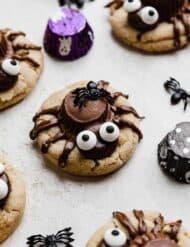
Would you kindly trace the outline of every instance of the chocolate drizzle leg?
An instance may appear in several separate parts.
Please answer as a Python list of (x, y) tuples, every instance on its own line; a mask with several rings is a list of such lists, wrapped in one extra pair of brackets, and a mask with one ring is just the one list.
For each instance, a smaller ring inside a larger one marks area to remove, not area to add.
[(178, 23), (178, 21), (176, 17), (173, 17), (171, 20), (172, 25), (173, 23), (174, 38), (174, 45), (177, 49), (179, 47), (181, 43), (180, 38), (180, 31), (177, 25)]
[[(111, 93), (105, 89), (108, 87), (109, 83), (104, 81), (100, 81), (97, 83), (90, 81), (86, 87), (77, 88), (66, 95), (61, 105), (46, 109), (43, 110), (36, 114), (33, 119), (34, 123), (34, 127), (30, 133), (30, 139), (35, 140), (42, 131), (47, 130), (53, 127), (57, 127), (58, 130), (55, 135), (48, 139), (42, 144), (41, 149), (42, 153), (47, 153), (51, 145), (61, 140), (65, 140), (65, 145), (58, 161), (59, 165), (63, 167), (65, 166), (69, 155), (76, 146), (77, 146), (82, 156), (83, 156), (87, 159), (91, 159), (95, 161), (102, 159), (111, 155), (117, 146), (117, 140), (110, 142), (105, 141), (100, 135), (99, 131), (102, 125), (106, 122), (116, 123), (120, 128), (126, 127), (130, 128), (138, 135), (140, 140), (142, 138), (142, 134), (138, 127), (130, 121), (121, 119), (123, 114), (132, 114), (137, 118), (141, 119), (135, 109), (131, 107), (123, 105), (119, 107), (114, 107), (114, 101), (120, 96), (129, 97), (121, 93)], [(76, 141), (78, 134), (85, 130), (92, 132), (96, 135), (96, 144), (91, 150), (83, 150)], [(42, 120), (41, 116), (45, 115), (53, 116), (51, 120)]]
[(142, 210), (138, 211), (139, 210), (134, 210), (134, 214), (136, 218), (137, 218), (139, 222), (139, 226), (138, 229), (140, 234), (143, 234), (147, 232), (147, 226), (144, 220), (144, 214)]
[(116, 211), (118, 212), (114, 212), (113, 215), (113, 217), (117, 219), (127, 230), (129, 232), (130, 236), (135, 237), (138, 233), (138, 231), (137, 230), (129, 219), (124, 213), (120, 212)]
[(154, 229), (153, 227), (152, 231), (155, 235), (161, 232), (163, 224), (164, 219), (162, 215), (159, 215), (154, 221)]
[(65, 165), (66, 159), (67, 161), (68, 156), (73, 149), (74, 149), (75, 145), (75, 143), (71, 141), (66, 141), (66, 143), (63, 151), (59, 159), (59, 165), (60, 163), (61, 167), (64, 167)]

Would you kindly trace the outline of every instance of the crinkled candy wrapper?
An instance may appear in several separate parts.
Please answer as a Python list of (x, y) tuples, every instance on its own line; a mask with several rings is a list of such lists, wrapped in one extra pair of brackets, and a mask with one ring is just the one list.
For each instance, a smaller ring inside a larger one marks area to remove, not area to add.
[(73, 60), (85, 55), (89, 51), (92, 46), (94, 37), (93, 31), (87, 22), (85, 17), (78, 10), (67, 7), (63, 7), (52, 17), (49, 19), (44, 38), (44, 47), (47, 53), (53, 57), (62, 60)]

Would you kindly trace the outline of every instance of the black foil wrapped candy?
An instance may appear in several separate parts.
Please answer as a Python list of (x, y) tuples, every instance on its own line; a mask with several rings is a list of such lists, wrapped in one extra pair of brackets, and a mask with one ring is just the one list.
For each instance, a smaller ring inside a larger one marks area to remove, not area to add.
[(166, 174), (170, 175), (172, 177), (177, 181), (184, 183), (190, 183), (190, 122), (182, 122), (178, 124), (177, 124), (174, 130), (167, 134), (158, 146), (158, 158), (159, 164)]

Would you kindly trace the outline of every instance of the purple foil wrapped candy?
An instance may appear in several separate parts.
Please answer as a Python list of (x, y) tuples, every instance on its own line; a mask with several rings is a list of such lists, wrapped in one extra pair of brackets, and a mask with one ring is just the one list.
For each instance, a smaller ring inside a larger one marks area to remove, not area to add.
[(79, 58), (87, 53), (91, 47), (93, 43), (94, 35), (92, 30), (82, 13), (75, 9), (72, 9), (68, 7), (62, 7), (54, 16), (49, 19), (47, 27), (44, 38), (44, 47), (48, 54), (55, 58), (62, 60), (73, 60)]

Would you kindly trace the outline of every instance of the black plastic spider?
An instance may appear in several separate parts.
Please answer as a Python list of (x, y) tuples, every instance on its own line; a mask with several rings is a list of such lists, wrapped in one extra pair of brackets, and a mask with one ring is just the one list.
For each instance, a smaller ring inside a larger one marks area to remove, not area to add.
[(181, 87), (180, 83), (175, 79), (171, 77), (170, 78), (170, 79), (165, 82), (164, 85), (165, 89), (170, 92), (171, 91), (175, 92), (171, 95), (171, 104), (176, 105), (174, 104), (178, 104), (182, 99), (184, 103), (184, 112), (186, 109), (189, 101), (187, 100), (190, 98), (190, 94), (185, 90), (182, 88)]
[(56, 244), (60, 243), (63, 244), (64, 247), (73, 247), (70, 243), (74, 241), (74, 239), (70, 237), (74, 234), (71, 232), (71, 228), (65, 228), (64, 230), (58, 231), (56, 235), (52, 234), (53, 235), (48, 235), (44, 237), (44, 236), (40, 234), (41, 235), (34, 235), (30, 237), (27, 238), (27, 245), (30, 247), (36, 247), (34, 246), (43, 247), (55, 247), (59, 246)]
[(75, 96), (74, 102), (75, 106), (79, 106), (80, 109), (88, 100), (96, 100), (102, 98), (103, 98), (109, 102), (107, 103), (113, 104), (113, 98), (109, 92), (102, 88), (98, 88), (96, 83), (92, 81), (90, 81), (87, 85), (87, 87), (77, 88), (77, 89), (73, 91), (73, 93)]
[[(61, 6), (66, 5), (71, 6), (69, 5), (75, 4), (78, 8), (82, 8), (84, 5), (86, 1), (84, 0), (57, 0), (59, 1), (59, 5)], [(95, 1), (93, 0), (88, 0), (91, 1)]]

